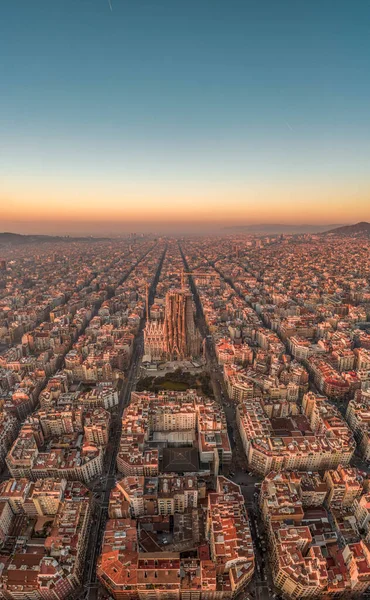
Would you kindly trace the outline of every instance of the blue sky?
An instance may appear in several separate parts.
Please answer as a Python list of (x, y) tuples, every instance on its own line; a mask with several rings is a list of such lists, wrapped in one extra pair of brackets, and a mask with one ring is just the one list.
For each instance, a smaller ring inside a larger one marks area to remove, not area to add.
[[(275, 220), (282, 210), (280, 221), (304, 218), (346, 222), (355, 194), (357, 218), (365, 218), (369, 187), (370, 129), (370, 3), (365, 1), (293, 0), (228, 0), (111, 0), (112, 12), (108, 0), (11, 0), (0, 5), (0, 176), (5, 190), (0, 198), (6, 204), (10, 220), (24, 213), (25, 203), (41, 215), (46, 203), (66, 202), (70, 211), (75, 202), (71, 189), (94, 204), (94, 215), (99, 213), (93, 192), (97, 189), (114, 216), (130, 219), (135, 198), (153, 215), (161, 198), (174, 198), (183, 219), (187, 205), (203, 208), (198, 217), (204, 219), (213, 205), (229, 199), (234, 209), (230, 218), (248, 220), (248, 214), (242, 214), (243, 197), (249, 208), (261, 197), (269, 205), (269, 214), (252, 212), (251, 220)], [(294, 205), (281, 199), (301, 197), (304, 211), (298, 215)], [(322, 213), (323, 189), (329, 201), (331, 214)], [(317, 212), (311, 215), (305, 204), (317, 201)], [(338, 215), (330, 219), (338, 193)], [(166, 215), (170, 206), (164, 202), (162, 209)]]

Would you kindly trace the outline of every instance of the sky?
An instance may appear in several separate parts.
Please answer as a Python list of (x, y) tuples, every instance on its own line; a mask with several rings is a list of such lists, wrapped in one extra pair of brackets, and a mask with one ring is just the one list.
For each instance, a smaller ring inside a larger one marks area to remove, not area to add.
[(252, 223), (351, 223), (370, 218), (370, 2), (361, 0), (74, 0), (12, 0), (0, 2), (0, 229), (20, 232), (103, 233), (133, 230), (197, 230)]

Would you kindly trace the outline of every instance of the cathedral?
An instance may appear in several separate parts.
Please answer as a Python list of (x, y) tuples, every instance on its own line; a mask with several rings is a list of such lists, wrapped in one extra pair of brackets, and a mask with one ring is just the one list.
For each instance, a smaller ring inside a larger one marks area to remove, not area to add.
[(149, 355), (153, 362), (190, 359), (199, 356), (201, 343), (200, 335), (196, 327), (194, 319), (194, 310), (192, 296), (190, 292), (185, 290), (169, 290), (166, 295), (164, 321), (152, 321), (148, 320), (144, 332), (144, 349), (145, 355)]

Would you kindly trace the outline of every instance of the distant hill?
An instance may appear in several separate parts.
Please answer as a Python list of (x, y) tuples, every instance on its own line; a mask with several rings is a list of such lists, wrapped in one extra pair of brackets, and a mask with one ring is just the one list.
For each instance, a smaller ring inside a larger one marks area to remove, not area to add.
[(93, 242), (107, 240), (110, 238), (75, 237), (63, 236), (35, 235), (25, 235), (14, 233), (8, 232), (0, 233), (0, 245), (8, 244), (17, 245), (22, 245), (31, 243), (64, 242), (84, 241), (89, 242)]
[(224, 231), (229, 231), (233, 233), (242, 233), (270, 235), (283, 234), (299, 234), (322, 233), (329, 228), (340, 227), (336, 224), (328, 225), (300, 224), (296, 225), (267, 223), (267, 224), (240, 225), (232, 226), (228, 226), (223, 228)]
[(360, 223), (335, 228), (325, 232), (327, 234), (344, 235), (353, 236), (351, 235), (358, 236), (370, 236), (370, 223), (366, 222), (358, 222)]

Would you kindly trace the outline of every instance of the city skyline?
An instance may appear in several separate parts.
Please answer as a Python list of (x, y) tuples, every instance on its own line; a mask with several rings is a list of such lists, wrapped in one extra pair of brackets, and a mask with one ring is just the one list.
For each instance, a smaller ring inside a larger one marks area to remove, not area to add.
[(281, 2), (193, 2), (145, 1), (132, 2), (95, 0), (55, 2), (20, 0), (0, 7), (1, 31), (0, 48), (5, 59), (0, 86), (1, 94), (0, 229), (24, 232), (96, 233), (101, 229), (114, 232), (131, 230), (141, 224), (144, 231), (202, 231), (240, 224), (277, 223), (345, 224), (368, 220), (370, 135), (368, 98), (369, 94), (370, 40), (368, 29), (370, 6), (358, 2), (355, 9), (344, 1), (326, 3), (319, 8), (311, 3)]

